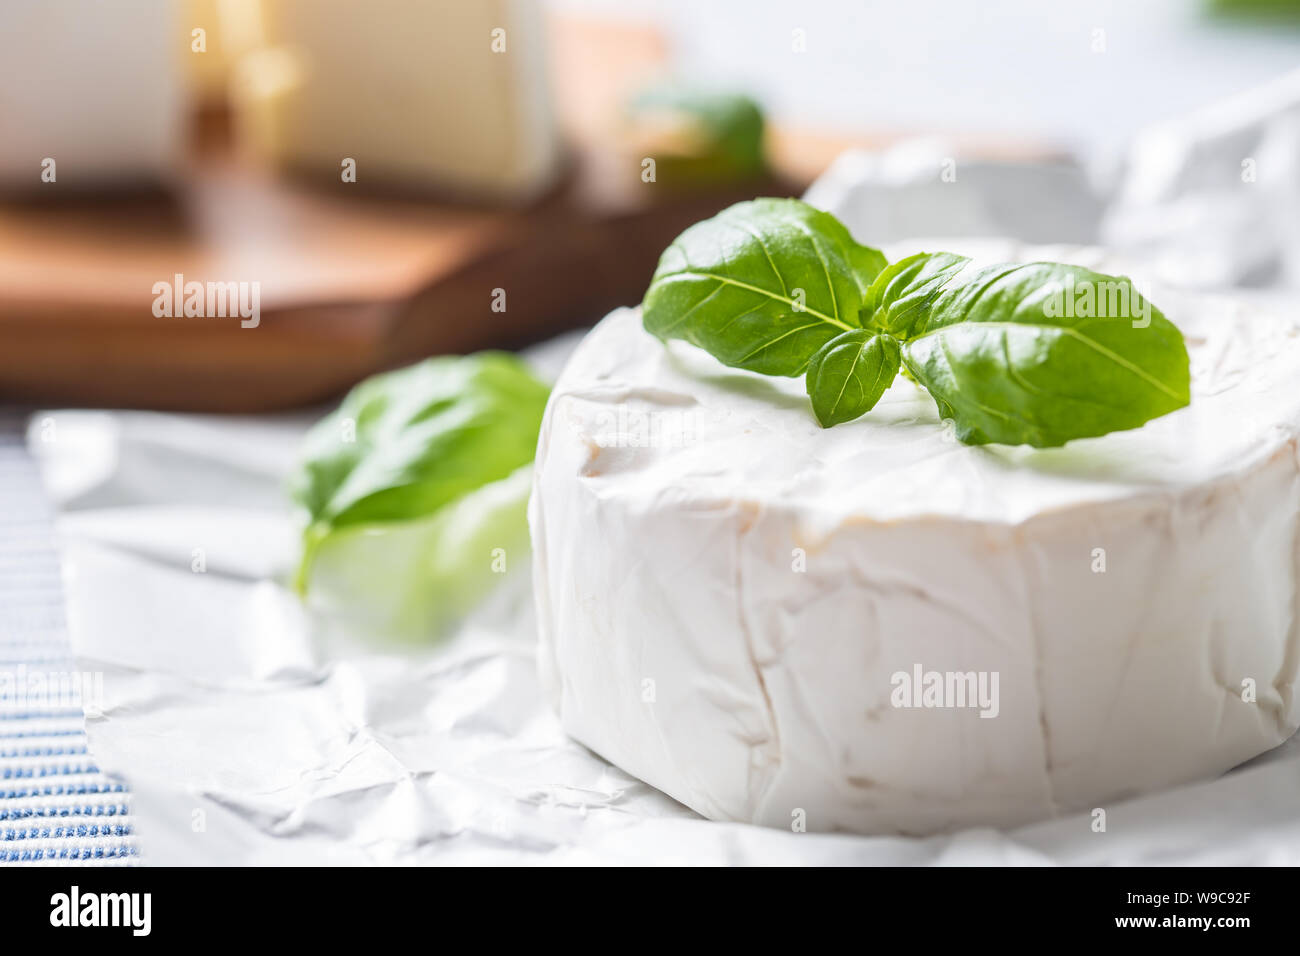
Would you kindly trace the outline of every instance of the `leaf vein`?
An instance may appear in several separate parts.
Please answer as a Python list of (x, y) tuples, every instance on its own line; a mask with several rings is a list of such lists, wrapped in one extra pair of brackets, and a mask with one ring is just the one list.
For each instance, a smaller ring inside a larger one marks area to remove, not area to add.
[(770, 348), (787, 337), (817, 326), (817, 323), (809, 323), (809, 324), (792, 329), (773, 339), (758, 346), (734, 361), (738, 363), (746, 361), (763, 350)]
[(808, 240), (822, 266), (828, 289), (831, 298), (832, 310), (837, 319), (842, 318), (840, 312), (834, 287), (830, 274), (829, 265), (821, 248), (817, 243), (815, 235), (802, 223), (797, 224), (800, 231)]
[(787, 296), (789, 295), (788, 289), (780, 272), (770, 254), (768, 250), (765, 242), (760, 233), (750, 227), (742, 222), (737, 224), (741, 229), (753, 237), (758, 243), (774, 274), (777, 278), (781, 285), (783, 294)]
[(832, 404), (831, 411), (833, 415), (838, 409), (846, 388), (854, 373), (862, 355), (862, 347), (859, 345), (855, 350), (855, 355), (834, 402)]
[(680, 279), (709, 279), (748, 290), (767, 297), (790, 306), (792, 311), (808, 313), (822, 321), (847, 331), (853, 328), (837, 318), (827, 315), (806, 305), (795, 308), (795, 304), (789, 297), (776, 294), (766, 289), (726, 276), (690, 270), (684, 270), (659, 277), (658, 282), (668, 282)]

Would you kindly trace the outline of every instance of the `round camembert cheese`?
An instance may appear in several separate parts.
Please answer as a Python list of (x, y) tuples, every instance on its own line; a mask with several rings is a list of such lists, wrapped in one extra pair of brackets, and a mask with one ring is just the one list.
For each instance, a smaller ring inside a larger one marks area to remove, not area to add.
[[(1091, 808), (1223, 771), (1288, 739), (1300, 720), (1295, 694), (1300, 658), (1300, 331), (1294, 315), (1269, 315), (1234, 302), (1156, 290), (1154, 300), (1186, 335), (1193, 375), (1191, 406), (1134, 430), (1049, 448), (961, 445), (924, 391), (901, 374), (874, 410), (856, 421), (822, 430), (813, 416), (802, 382), (731, 369), (682, 341), (665, 345), (645, 332), (636, 309), (613, 312), (583, 340), (553, 391), (540, 439), (530, 511), (542, 674), (567, 733), (599, 754), (709, 818), (824, 831), (924, 834), (971, 825), (1012, 825)], [(1099, 253), (1052, 251), (1053, 257), (1108, 271)], [(999, 258), (1025, 261), (1049, 257), (1009, 248)]]

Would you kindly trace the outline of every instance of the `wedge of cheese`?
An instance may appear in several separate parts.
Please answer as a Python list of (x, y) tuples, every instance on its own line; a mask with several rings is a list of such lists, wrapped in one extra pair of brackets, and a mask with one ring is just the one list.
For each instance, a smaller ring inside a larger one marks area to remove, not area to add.
[(357, 183), (415, 187), (484, 197), (527, 198), (548, 186), (558, 173), (560, 153), (548, 95), (544, 27), (537, 5), (527, 0), (432, 0), (423, 3), (410, 0), (262, 0), (256, 5), (264, 42), (234, 65), (231, 90), (237, 134), (247, 149), (275, 166), (341, 173), (344, 160), (354, 160)]
[(0, 57), (0, 190), (42, 192), (46, 195), (97, 190), (104, 187), (147, 185), (176, 178), (186, 145), (183, 69), (190, 39), (172, 0), (117, 0), (111, 4), (93, 0), (5, 0), (0, 5), (0, 35), (5, 49)]
[[(1192, 405), (1140, 428), (1049, 450), (959, 444), (923, 390), (902, 376), (865, 418), (824, 430), (815, 422), (801, 379), (778, 379), (727, 368), (686, 343), (663, 344), (644, 332), (635, 309), (610, 314), (582, 343), (554, 389), (540, 440), (531, 506), (541, 670), (567, 732), (604, 757), (710, 818), (825, 831), (922, 834), (975, 825), (1009, 825), (1108, 806), (1127, 797), (1220, 773), (1288, 739), (1300, 721), (1296, 692), (1300, 647), (1300, 322), (1229, 302), (1156, 290), (1152, 297), (1187, 336), (1193, 371)], [(1114, 271), (1098, 253), (1051, 251), (1049, 257)], [(1011, 261), (1045, 258), (1041, 251), (1006, 247), (995, 258)]]

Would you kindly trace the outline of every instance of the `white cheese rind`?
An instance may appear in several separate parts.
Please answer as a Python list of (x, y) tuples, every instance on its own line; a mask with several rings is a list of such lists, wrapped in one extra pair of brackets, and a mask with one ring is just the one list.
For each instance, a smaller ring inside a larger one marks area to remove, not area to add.
[[(645, 333), (632, 309), (611, 314), (581, 344), (555, 388), (541, 433), (531, 511), (542, 674), (567, 732), (606, 758), (711, 818), (864, 833), (928, 833), (969, 825), (1015, 825), (1225, 771), (1291, 736), (1300, 720), (1294, 692), (1300, 663), (1300, 454), (1300, 329), (1290, 318), (1253, 315), (1235, 304), (1158, 293), (1156, 300), (1188, 336), (1193, 365), (1193, 405), (1142, 428), (1049, 450), (959, 445), (916, 385), (900, 378), (868, 417), (824, 431), (815, 424), (801, 383), (727, 369), (682, 342), (666, 347)], [(975, 708), (902, 708), (891, 705), (892, 676), (916, 667), (941, 672), (998, 672), (998, 716), (984, 719)], [(1254, 681), (1256, 701), (1241, 699), (1246, 679)]]

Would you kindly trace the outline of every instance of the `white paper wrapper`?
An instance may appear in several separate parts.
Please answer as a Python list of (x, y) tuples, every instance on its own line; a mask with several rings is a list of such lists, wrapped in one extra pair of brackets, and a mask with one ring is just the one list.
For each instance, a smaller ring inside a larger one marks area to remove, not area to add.
[[(566, 739), (538, 690), (531, 609), (523, 574), (508, 580), (453, 639), (434, 647), (414, 650), (374, 645), (356, 635), (325, 633), (283, 584), (292, 565), (295, 532), (279, 486), (304, 419), (249, 420), (151, 414), (52, 412), (57, 440), (32, 442), (59, 497), (71, 634), (81, 667), (105, 672), (103, 708), (88, 721), (92, 749), (104, 769), (123, 774), (131, 785), (144, 861), (160, 864), (510, 863), (1298, 863), (1300, 855), (1300, 748), (1293, 743), (1217, 781), (1110, 807), (1106, 834), (1093, 833), (1086, 814), (1005, 833), (981, 829), (929, 840), (814, 835), (708, 822)], [(195, 548), (203, 548), (207, 571), (192, 571)]]

